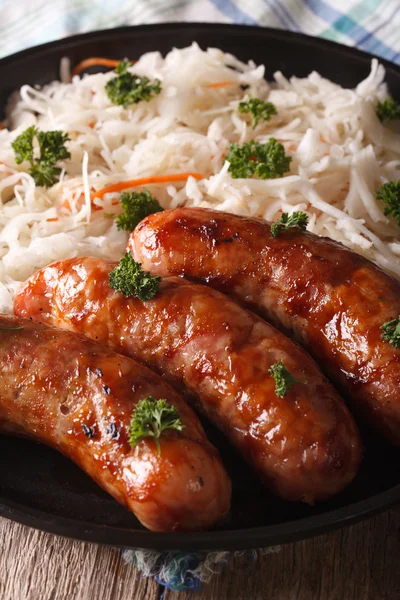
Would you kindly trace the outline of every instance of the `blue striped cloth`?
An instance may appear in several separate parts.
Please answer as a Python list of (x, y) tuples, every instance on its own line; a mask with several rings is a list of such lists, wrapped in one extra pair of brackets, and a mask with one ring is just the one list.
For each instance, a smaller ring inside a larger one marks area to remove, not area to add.
[(349, 45), (353, 45), (394, 62), (400, 63), (400, 0), (34, 0), (0, 0), (0, 57), (30, 46), (78, 33), (126, 25), (173, 21), (193, 21), (239, 23), (253, 25), (262, 25), (302, 32)]
[[(353, 45), (391, 61), (400, 63), (400, 0), (394, 0), (60, 0), (0, 0), (0, 57), (7, 55), (31, 46), (79, 33), (127, 25), (174, 21), (219, 22), (269, 26), (318, 36), (349, 45)], [(197, 589), (202, 581), (207, 581), (212, 573), (227, 562), (228, 552), (194, 554), (172, 553), (155, 553), (129, 550), (124, 552), (125, 560), (135, 565), (147, 576), (152, 577), (171, 590)], [(255, 560), (260, 551), (253, 551), (245, 554)]]

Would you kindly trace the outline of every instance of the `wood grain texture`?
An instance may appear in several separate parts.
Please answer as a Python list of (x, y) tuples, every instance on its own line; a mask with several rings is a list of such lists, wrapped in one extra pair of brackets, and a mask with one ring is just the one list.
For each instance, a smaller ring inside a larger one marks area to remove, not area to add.
[(118, 550), (93, 544), (74, 541), (34, 530), (0, 518), (0, 600), (113, 600), (117, 598), (126, 598), (130, 600), (156, 600), (159, 596), (159, 586), (154, 582), (141, 576), (137, 570), (124, 564)]
[[(199, 594), (166, 592), (165, 600), (299, 600), (400, 600), (400, 513), (391, 511), (354, 526), (313, 539), (283, 546), (278, 554), (266, 554), (255, 563), (242, 557), (232, 557), (228, 566), (212, 578), (211, 583), (203, 587)], [(118, 550), (60, 538), (0, 519), (0, 599), (5, 600), (155, 600), (160, 597), (160, 588), (156, 583), (142, 577), (134, 568), (123, 563)]]
[[(226, 570), (211, 580), (204, 598), (216, 600), (314, 600), (400, 600), (400, 514), (391, 511), (351, 527), (319, 537), (282, 547), (280, 553), (265, 555), (255, 564), (243, 559), (234, 559)], [(189, 600), (190, 594), (177, 594), (167, 593), (164, 600)]]

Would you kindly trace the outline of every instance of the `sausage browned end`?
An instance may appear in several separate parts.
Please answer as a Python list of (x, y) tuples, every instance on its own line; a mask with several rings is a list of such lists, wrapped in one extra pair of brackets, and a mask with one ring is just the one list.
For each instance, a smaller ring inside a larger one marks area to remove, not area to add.
[(183, 208), (152, 215), (141, 222), (131, 236), (129, 246), (134, 256), (146, 269), (163, 276), (170, 274), (182, 275), (202, 281), (233, 296), (240, 302), (257, 311), (284, 331), (291, 332), (300, 343), (305, 346), (346, 396), (360, 415), (395, 444), (400, 445), (400, 352), (381, 337), (381, 325), (400, 316), (400, 283), (364, 258), (332, 240), (293, 229), (272, 238), (269, 222), (204, 209)]
[[(217, 291), (177, 278), (164, 279), (156, 296), (147, 302), (125, 297), (109, 287), (109, 273), (118, 263), (94, 258), (79, 258), (57, 262), (32, 276), (16, 297), (15, 308), (17, 313), (64, 327), (108, 344), (118, 351), (138, 358), (165, 375), (176, 386), (184, 386), (197, 396), (200, 408), (226, 435), (256, 469), (270, 489), (285, 499), (312, 502), (330, 497), (352, 480), (360, 464), (361, 450), (358, 432), (352, 417), (340, 398), (305, 352), (283, 334)], [(267, 370), (281, 359), (289, 372), (305, 384), (295, 384), (282, 399), (276, 395), (274, 380)]]
[[(23, 319), (0, 315), (0, 431), (30, 437), (57, 449), (84, 469), (97, 483), (134, 514), (147, 528), (158, 531), (195, 530), (211, 527), (229, 511), (231, 486), (217, 451), (208, 441), (196, 416), (175, 391), (148, 368), (125, 356), (120, 355), (81, 336)], [(136, 402), (150, 395), (165, 399), (177, 408), (185, 427), (182, 433), (167, 429), (160, 437), (161, 457), (152, 438), (142, 439), (133, 450), (127, 441), (130, 418)]]

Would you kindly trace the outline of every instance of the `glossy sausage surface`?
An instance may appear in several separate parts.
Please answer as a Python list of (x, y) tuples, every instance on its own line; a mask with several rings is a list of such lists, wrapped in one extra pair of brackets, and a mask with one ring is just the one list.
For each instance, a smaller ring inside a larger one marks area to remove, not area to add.
[[(177, 278), (164, 279), (156, 296), (145, 303), (133, 297), (126, 298), (109, 287), (109, 273), (117, 263), (94, 258), (62, 260), (40, 271), (30, 279), (16, 297), (15, 308), (17, 313), (58, 325), (107, 343), (113, 348), (145, 362), (165, 375), (178, 388), (182, 385), (197, 397), (200, 409), (221, 429), (259, 473), (270, 489), (285, 499), (312, 502), (330, 497), (352, 480), (359, 466), (361, 450), (357, 428), (344, 403), (320, 372), (311, 358), (298, 346), (264, 321), (213, 289)], [(267, 370), (281, 359), (289, 372), (305, 384), (295, 384), (283, 399), (276, 396), (274, 380)]]
[(137, 260), (143, 263), (144, 268), (160, 275), (175, 274), (190, 277), (230, 294), (243, 304), (257, 311), (281, 329), (294, 335), (298, 342), (306, 347), (331, 379), (337, 384), (360, 415), (395, 444), (400, 444), (400, 351), (381, 338), (381, 325), (400, 316), (400, 283), (367, 260), (336, 242), (294, 229), (272, 238), (268, 222), (205, 209), (185, 208), (155, 214), (141, 222), (131, 236), (129, 246)]
[[(26, 436), (53, 447), (74, 461), (119, 502), (134, 513), (145, 526), (156, 531), (196, 530), (211, 527), (229, 510), (231, 485), (217, 451), (208, 441), (196, 416), (176, 392), (152, 371), (130, 358), (118, 354), (83, 337), (24, 319), (0, 315), (0, 430), (5, 433)], [(130, 418), (136, 402), (150, 395), (165, 399), (177, 408), (185, 426), (182, 432), (167, 430), (160, 437), (161, 457), (152, 438), (144, 438), (133, 449), (128, 443)]]

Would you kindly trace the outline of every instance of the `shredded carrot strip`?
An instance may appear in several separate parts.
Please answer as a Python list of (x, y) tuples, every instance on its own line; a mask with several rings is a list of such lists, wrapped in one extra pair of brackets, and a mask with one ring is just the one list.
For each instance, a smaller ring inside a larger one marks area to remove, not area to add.
[(60, 208), (64, 208), (68, 210), (71, 210), (71, 207), (68, 199), (66, 199), (62, 204), (60, 207)]
[(119, 182), (108, 186), (96, 192), (92, 195), (92, 200), (95, 198), (102, 198), (106, 193), (118, 192), (130, 188), (138, 186), (160, 183), (165, 183), (182, 181), (186, 181), (191, 176), (198, 180), (205, 178), (202, 174), (194, 172), (186, 172), (188, 173), (171, 174), (169, 175), (153, 176)]
[[(71, 211), (71, 207), (70, 203), (68, 199), (67, 199), (60, 205), (59, 210), (64, 209), (68, 211)], [(99, 206), (94, 204), (93, 199), (94, 201), (94, 196), (92, 196), (91, 201), (91, 206), (92, 210), (102, 210), (102, 207)], [(78, 200), (78, 207), (82, 206), (82, 203), (83, 205), (85, 199), (84, 194), (81, 194), (81, 195)], [(57, 218), (53, 218), (55, 219), (46, 219), (49, 221), (55, 221), (59, 219)]]
[(72, 72), (72, 75), (77, 75), (82, 71), (92, 66), (104, 66), (112, 68), (115, 68), (120, 61), (118, 60), (99, 57), (92, 57), (86, 59), (82, 61), (77, 65), (75, 67)]
[(232, 81), (223, 81), (215, 83), (207, 84), (203, 87), (210, 88), (219, 88), (228, 86), (238, 84), (238, 82)]

